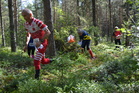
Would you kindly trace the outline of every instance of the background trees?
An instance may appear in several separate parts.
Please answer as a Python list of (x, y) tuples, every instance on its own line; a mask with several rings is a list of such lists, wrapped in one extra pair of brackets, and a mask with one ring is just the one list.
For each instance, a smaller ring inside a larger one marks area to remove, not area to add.
[[(55, 39), (56, 47), (60, 46), (58, 45), (64, 46), (64, 42), (66, 42), (66, 39), (69, 34), (73, 34), (77, 37), (78, 37), (76, 31), (77, 28), (81, 28), (87, 30), (91, 35), (94, 41), (95, 46), (99, 43), (100, 37), (102, 41), (106, 41), (110, 42), (114, 41), (112, 39), (113, 28), (116, 26), (123, 27), (125, 28), (124, 23), (128, 21), (129, 18), (130, 22), (130, 26), (132, 25), (136, 25), (137, 27), (138, 17), (138, 7), (137, 7), (139, 3), (138, 0), (76, 0), (76, 3), (75, 0), (54, 0), (50, 1), (52, 4), (51, 11), (46, 11), (46, 8), (49, 4), (46, 6), (45, 2), (40, 0), (32, 0), (32, 4), (27, 1), (20, 0), (16, 1), (17, 0), (12, 0), (12, 3), (9, 4), (10, 5), (7, 9), (8, 3), (4, 0), (1, 0), (1, 11), (0, 15), (1, 19), (1, 30), (0, 28), (1, 35), (0, 44), (3, 46), (8, 46), (12, 45), (11, 47), (13, 51), (13, 46), (15, 49), (18, 44), (18, 48), (22, 48), (24, 44), (25, 39), (24, 34), (25, 34), (24, 27), (23, 25), (24, 21), (20, 13), (23, 8), (30, 8), (33, 12), (35, 17), (42, 20), (47, 23), (51, 22), (52, 31), (54, 31), (52, 38), (53, 37), (54, 37), (53, 42)], [(125, 41), (122, 43), (127, 43), (124, 45), (128, 46), (130, 42), (127, 35), (125, 35), (129, 33), (124, 33), (123, 41)], [(11, 22), (8, 18), (7, 14), (9, 14), (10, 18), (13, 16), (14, 20), (14, 23), (9, 24), (9, 22)], [(11, 37), (8, 30), (13, 31)], [(131, 27), (126, 27), (127, 30)], [(54, 42), (51, 44), (55, 46)], [(13, 11), (12, 15), (10, 12)], [(13, 44), (9, 43), (12, 41)], [(53, 20), (52, 22), (48, 20)], [(53, 16), (50, 15), (52, 14)], [(9, 7), (9, 11), (8, 10)]]

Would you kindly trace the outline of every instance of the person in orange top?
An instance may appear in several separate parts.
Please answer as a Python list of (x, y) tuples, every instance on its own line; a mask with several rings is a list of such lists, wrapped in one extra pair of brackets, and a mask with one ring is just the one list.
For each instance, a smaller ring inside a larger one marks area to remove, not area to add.
[(72, 35), (70, 35), (67, 40), (68, 40), (68, 43), (71, 43), (75, 42), (75, 37)]
[[(116, 25), (115, 30), (113, 33), (113, 37), (115, 40), (115, 44), (117, 45), (119, 42), (119, 45), (121, 45), (121, 39), (122, 33), (118, 27)], [(118, 46), (117, 46), (115, 47), (118, 48), (120, 47)]]

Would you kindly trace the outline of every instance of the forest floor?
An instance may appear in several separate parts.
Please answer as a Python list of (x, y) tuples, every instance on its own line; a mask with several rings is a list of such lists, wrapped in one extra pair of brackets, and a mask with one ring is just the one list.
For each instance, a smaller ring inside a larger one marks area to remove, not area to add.
[(13, 53), (10, 52), (10, 48), (6, 47), (7, 48), (0, 48), (0, 93), (138, 93), (139, 91), (139, 47), (131, 48), (126, 48), (122, 46), (121, 45), (119, 49), (115, 49), (114, 45), (103, 44), (99, 44), (99, 45), (91, 47), (94, 53), (96, 54), (97, 58), (92, 60), (91, 60), (88, 52), (87, 51), (83, 54), (80, 53), (76, 51), (71, 51), (63, 53), (64, 52), (59, 52), (59, 53), (55, 58), (54, 56), (55, 61), (51, 63), (46, 65), (42, 65), (41, 74), (40, 80), (38, 80), (34, 79), (34, 72), (33, 59), (29, 58), (26, 53), (24, 53), (20, 50), (17, 51), (19, 52)]

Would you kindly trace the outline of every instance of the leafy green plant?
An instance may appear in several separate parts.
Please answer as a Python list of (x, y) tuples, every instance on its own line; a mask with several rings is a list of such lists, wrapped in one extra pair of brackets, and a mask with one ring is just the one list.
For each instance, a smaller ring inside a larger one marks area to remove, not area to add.
[[(7, 48), (3, 49), (0, 53), (0, 57), (3, 59), (0, 59), (0, 67), (1, 65), (0, 74), (0, 82), (4, 86), (0, 86), (0, 91), (4, 92), (19, 93), (52, 93), (72, 93), (70, 92), (77, 93), (88, 93), (92, 92), (97, 93), (101, 92), (110, 93), (116, 92), (119, 93), (123, 92), (125, 93), (129, 91), (130, 92), (138, 92), (139, 71), (138, 70), (139, 67), (138, 62), (138, 52), (139, 48), (137, 46), (134, 50), (134, 54), (135, 56), (136, 57), (132, 56), (130, 49), (126, 48), (125, 47), (122, 51), (118, 50), (113, 50), (114, 48), (109, 45), (101, 44), (97, 45), (99, 46), (92, 47), (94, 52), (97, 54), (97, 58), (94, 60), (90, 60), (89, 57), (88, 53), (81, 54), (75, 51), (65, 52), (60, 52), (54, 59), (56, 60), (51, 63), (46, 65), (42, 65), (41, 74), (40, 80), (35, 80), (34, 77), (34, 68), (32, 65), (32, 59), (28, 58), (27, 54), (22, 54), (21, 56), (21, 52), (13, 53), (7, 52), (11, 50)], [(20, 62), (22, 58), (25, 58)], [(24, 62), (26, 63), (21, 63)]]
[(41, 93), (39, 92), (44, 93), (49, 93), (47, 92), (52, 93), (56, 93), (56, 89), (54, 87), (47, 83), (42, 81), (31, 79), (28, 80), (24, 82), (19, 82), (19, 87), (17, 88), (19, 88), (18, 92), (23, 93)]

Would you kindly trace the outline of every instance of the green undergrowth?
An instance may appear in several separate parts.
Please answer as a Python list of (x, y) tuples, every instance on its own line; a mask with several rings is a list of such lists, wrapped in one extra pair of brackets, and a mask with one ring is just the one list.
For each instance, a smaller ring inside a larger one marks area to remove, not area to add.
[(28, 58), (27, 54), (20, 51), (13, 53), (12, 54), (8, 48), (0, 48), (0, 68), (1, 66), (0, 73), (0, 92), (5, 93), (135, 93), (139, 92), (139, 61), (138, 63), (139, 55), (139, 48), (137, 47), (133, 49), (121, 47), (120, 49), (114, 49), (114, 46), (104, 44), (100, 44), (97, 46), (93, 46), (91, 47), (96, 56), (96, 59), (91, 60), (88, 52), (87, 51), (83, 54), (77, 51), (72, 51), (59, 53), (54, 59), (55, 61), (51, 63), (46, 65), (42, 65), (41, 74), (40, 80), (35, 80), (34, 77), (34, 69), (32, 61), (32, 59)]

